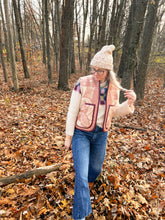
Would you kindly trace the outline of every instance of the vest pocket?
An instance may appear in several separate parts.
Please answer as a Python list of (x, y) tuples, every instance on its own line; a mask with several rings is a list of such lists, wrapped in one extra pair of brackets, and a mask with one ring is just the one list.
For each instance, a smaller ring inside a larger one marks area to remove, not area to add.
[(107, 109), (106, 110), (104, 122), (106, 130), (107, 129), (108, 130), (110, 126), (113, 115), (115, 109), (115, 105), (108, 105)]
[(84, 103), (84, 105), (82, 106), (78, 115), (77, 122), (77, 126), (75, 127), (80, 128), (89, 129), (92, 125), (93, 122), (94, 124), (94, 115), (96, 107), (96, 105), (94, 104), (88, 103)]

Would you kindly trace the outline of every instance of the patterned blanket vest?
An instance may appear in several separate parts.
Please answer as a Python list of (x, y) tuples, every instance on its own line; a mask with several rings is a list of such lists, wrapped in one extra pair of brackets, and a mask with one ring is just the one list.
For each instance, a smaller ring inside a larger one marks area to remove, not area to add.
[[(96, 125), (99, 106), (100, 90), (100, 83), (96, 81), (93, 75), (89, 75), (81, 78), (81, 90), (82, 100), (81, 98), (80, 108), (76, 123), (76, 128), (77, 128), (84, 131), (93, 131)], [(107, 131), (110, 127), (113, 114), (115, 110), (115, 106), (118, 105), (119, 101), (119, 89), (109, 83), (108, 88), (106, 102), (105, 112), (103, 126), (103, 132)]]

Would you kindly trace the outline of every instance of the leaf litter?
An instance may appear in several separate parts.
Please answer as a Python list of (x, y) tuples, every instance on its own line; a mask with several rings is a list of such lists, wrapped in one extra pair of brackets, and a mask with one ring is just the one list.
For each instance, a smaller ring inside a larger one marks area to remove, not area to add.
[[(65, 129), (66, 118), (72, 87), (81, 74), (73, 74), (69, 81), (70, 91), (65, 91), (57, 90), (57, 75), (54, 76), (55, 83), (48, 85), (46, 72), (44, 69), (40, 70), (36, 69), (31, 79), (24, 79), (20, 72), (19, 78), (21, 90), (16, 93), (6, 84), (1, 79), (0, 84), (0, 177), (5, 177), (22, 173), (35, 168), (43, 167), (55, 164), (64, 163), (59, 170), (37, 177), (22, 180), (21, 182), (13, 183), (0, 188), (0, 219), (44, 219), (53, 220), (72, 219), (72, 215), (74, 188), (74, 171), (72, 153), (64, 149)], [(123, 117), (114, 119), (108, 136), (107, 151), (101, 175), (99, 176), (91, 190), (91, 197), (93, 213), (86, 219), (109, 220), (131, 219), (144, 220), (142, 219), (160, 220), (165, 219), (165, 146), (164, 142), (165, 118), (164, 119), (165, 98), (162, 83), (162, 77), (159, 75), (148, 75), (144, 100), (135, 102), (135, 114)], [(144, 128), (147, 130), (140, 130), (125, 128), (124, 125), (127, 125)], [(123, 126), (115, 126), (116, 122)]]

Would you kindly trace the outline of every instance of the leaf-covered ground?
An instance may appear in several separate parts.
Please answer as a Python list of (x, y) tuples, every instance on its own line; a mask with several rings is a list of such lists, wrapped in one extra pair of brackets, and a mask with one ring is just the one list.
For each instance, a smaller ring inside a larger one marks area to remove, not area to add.
[[(46, 71), (42, 66), (35, 64), (31, 70), (32, 74), (31, 79), (24, 79), (22, 73), (19, 72), (20, 91), (16, 94), (8, 85), (3, 82), (3, 75), (1, 72), (0, 81), (0, 177), (9, 176), (22, 173), (28, 170), (54, 164), (65, 163), (57, 171), (42, 176), (30, 178), (17, 183), (13, 183), (0, 188), (0, 219), (46, 219), (50, 220), (55, 219), (59, 220), (68, 219), (72, 219), (72, 206), (74, 190), (74, 170), (72, 160), (72, 152), (64, 150), (65, 124), (71, 91), (66, 92), (57, 90), (57, 76), (54, 76), (54, 84), (48, 85)], [(91, 191), (91, 197), (93, 212), (87, 219), (107, 220), (116, 219), (125, 219), (158, 220), (165, 219), (165, 150), (164, 139), (165, 121), (164, 117), (165, 99), (162, 76), (154, 75), (148, 75), (145, 94), (144, 102), (135, 102), (136, 110), (134, 114), (121, 118), (116, 118), (113, 123), (109, 133), (107, 152), (102, 173), (95, 183), (94, 187)], [(72, 88), (74, 83), (80, 75), (73, 74), (70, 80), (70, 88)], [(135, 128), (124, 128), (125, 126), (130, 126)], [(135, 129), (140, 127), (142, 130)]]

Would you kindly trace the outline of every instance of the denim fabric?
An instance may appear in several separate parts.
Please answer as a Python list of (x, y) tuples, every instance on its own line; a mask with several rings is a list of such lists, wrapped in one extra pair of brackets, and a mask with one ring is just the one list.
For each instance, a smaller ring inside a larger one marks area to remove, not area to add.
[(82, 131), (78, 129), (75, 129), (74, 135), (72, 141), (72, 146), (73, 158), (75, 170), (75, 183), (73, 207), (73, 218), (76, 219), (80, 219), (85, 217), (89, 215), (92, 211), (90, 197), (90, 193), (89, 189), (88, 182), (94, 182), (100, 173), (101, 171), (105, 156), (107, 139), (107, 132), (103, 132), (101, 127), (96, 126), (96, 128), (91, 132)]
[(73, 219), (76, 220), (85, 220), (85, 218), (81, 218), (83, 219)]

